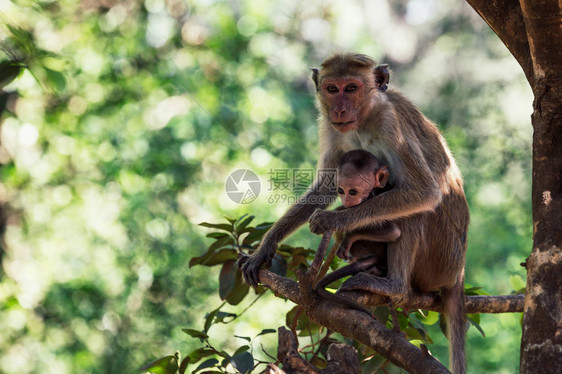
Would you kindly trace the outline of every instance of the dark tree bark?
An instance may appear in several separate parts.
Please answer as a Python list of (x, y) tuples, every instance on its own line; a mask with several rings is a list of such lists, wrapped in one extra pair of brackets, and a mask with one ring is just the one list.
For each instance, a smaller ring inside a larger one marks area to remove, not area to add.
[(315, 367), (305, 360), (298, 352), (298, 342), (296, 337), (288, 330), (284, 326), (278, 329), (279, 342), (278, 349), (278, 360), (283, 363), (283, 371), (277, 367), (272, 365), (266, 370), (265, 374), (360, 374), (361, 368), (356, 350), (351, 346), (341, 343), (334, 343), (329, 346), (327, 367), (321, 370)]
[(534, 95), (532, 123), (534, 129), (533, 144), (533, 190), (532, 194), (534, 237), (533, 249), (526, 263), (528, 273), (522, 336), (520, 373), (549, 373), (558, 372), (562, 366), (562, 169), (562, 2), (555, 0), (466, 0), (496, 33), (520, 64), (531, 86)]

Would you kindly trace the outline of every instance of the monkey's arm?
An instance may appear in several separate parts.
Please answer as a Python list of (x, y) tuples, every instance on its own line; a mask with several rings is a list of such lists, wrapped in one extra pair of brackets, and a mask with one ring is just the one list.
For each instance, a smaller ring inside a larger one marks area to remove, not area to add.
[(270, 266), (273, 258), (277, 249), (278, 243), (307, 221), (312, 214), (317, 209), (324, 209), (336, 200), (336, 193), (335, 182), (336, 174), (335, 170), (337, 165), (335, 156), (329, 154), (319, 161), (317, 174), (318, 175), (312, 186), (285, 214), (282, 218), (278, 220), (266, 234), (257, 250), (252, 255), (242, 257), (239, 261), (243, 277), (248, 285), (256, 287), (259, 282), (259, 270), (263, 265)]
[(388, 222), (380, 226), (367, 228), (353, 231), (343, 234), (343, 237), (340, 241), (340, 245), (336, 253), (338, 257), (344, 260), (353, 260), (353, 257), (365, 257), (372, 254), (371, 252), (356, 254), (351, 257), (350, 250), (354, 243), (359, 240), (363, 240), (377, 242), (391, 242), (396, 240), (401, 236), (401, 231), (397, 224), (393, 222)]
[(366, 227), (373, 223), (378, 223), (382, 221), (390, 221), (419, 213), (433, 210), (441, 202), (442, 196), (441, 189), (437, 181), (418, 146), (408, 144), (401, 146), (397, 154), (400, 163), (396, 163), (392, 172), (396, 175), (395, 187), (391, 190), (367, 200), (359, 205), (340, 211), (315, 211), (309, 220), (310, 224), (310, 230), (316, 234), (320, 234), (328, 230), (349, 231)]

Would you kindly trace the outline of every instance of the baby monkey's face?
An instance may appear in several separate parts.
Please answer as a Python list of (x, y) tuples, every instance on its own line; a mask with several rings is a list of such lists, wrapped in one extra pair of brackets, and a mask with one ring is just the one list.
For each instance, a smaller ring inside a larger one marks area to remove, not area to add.
[(346, 208), (352, 207), (357, 205), (368, 199), (370, 194), (373, 189), (379, 187), (375, 174), (372, 170), (360, 170), (350, 163), (348, 163), (341, 166), (338, 171), (338, 193), (342, 201), (343, 206)]

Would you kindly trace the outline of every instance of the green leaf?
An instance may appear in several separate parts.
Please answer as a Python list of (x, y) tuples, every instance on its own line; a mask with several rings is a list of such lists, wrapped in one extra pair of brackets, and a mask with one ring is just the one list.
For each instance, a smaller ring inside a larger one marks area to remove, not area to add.
[(215, 366), (220, 362), (216, 359), (214, 358), (210, 358), (212, 359), (209, 359), (200, 364), (192, 373), (195, 373), (201, 370), (206, 368), (210, 368)]
[(212, 266), (223, 263), (229, 260), (237, 260), (237, 254), (236, 250), (232, 249), (225, 249), (218, 252), (208, 252), (202, 256), (192, 258), (189, 263), (190, 268), (195, 265)]
[(215, 232), (211, 232), (211, 233), (206, 234), (206, 237), (212, 238), (219, 239), (226, 237), (230, 238), (230, 235), (226, 233)]
[(246, 337), (242, 336), (234, 335), (235, 337), (246, 340), (249, 342), (251, 342), (251, 338), (250, 337)]
[(235, 265), (236, 263), (233, 259), (224, 263), (221, 269), (219, 276), (219, 295), (221, 300), (225, 300), (234, 288), (236, 285), (236, 274), (237, 270)]
[(178, 369), (178, 361), (176, 355), (170, 355), (158, 359), (147, 364), (141, 367), (138, 371), (149, 371), (155, 374), (175, 374)]
[(256, 334), (256, 338), (258, 336), (274, 333), (275, 333), (278, 331), (274, 329), (265, 329), (263, 330), (257, 335)]
[(244, 219), (245, 215), (241, 217), (240, 218), (234, 226), (235, 226), (235, 230), (238, 235), (242, 232), (241, 231), (249, 225), (255, 217), (256, 216), (250, 216)]
[[(233, 356), (237, 356), (236, 355), (247, 351), (251, 348), (250, 347), (249, 345), (243, 345), (237, 349), (233, 355)], [(246, 337), (242, 337), (234, 335), (237, 336), (235, 337), (246, 339), (246, 338)], [(250, 338), (247, 338), (248, 339), (249, 342), (250, 340)]]
[(241, 245), (245, 245), (249, 246), (262, 239), (262, 238), (272, 225), (272, 223), (263, 223), (250, 230), (248, 234), (243, 240)]
[(374, 314), (375, 318), (385, 325), (388, 320), (389, 314), (389, 310), (387, 306), (380, 306), (375, 308)]
[(189, 355), (188, 357), (184, 358), (181, 363), (178, 370), (179, 374), (185, 374), (186, 368), (187, 370), (188, 365), (191, 361)]
[(419, 338), (424, 341), (428, 343), (432, 343), (432, 339), (431, 338), (427, 333), (427, 332), (424, 327), (417, 319), (413, 318), (409, 318), (409, 322), (411, 327), (413, 327), (417, 333), (417, 334), (412, 332), (412, 333), (408, 335), (413, 338)]
[(235, 241), (230, 234), (223, 234), (224, 236), (219, 238), (213, 243), (209, 246), (208, 251), (209, 252), (211, 252), (221, 248), (227, 247), (235, 244)]
[(443, 334), (447, 337), (447, 326), (445, 317), (441, 312), (439, 315), (439, 326)]
[(511, 286), (513, 290), (518, 291), (526, 288), (526, 284), (524, 280), (518, 275), (513, 275), (509, 277), (509, 281)]
[(183, 328), (182, 331), (192, 337), (202, 339), (207, 339), (209, 338), (208, 335), (204, 332), (198, 330), (192, 329)]
[(231, 224), (215, 224), (204, 222), (203, 222), (198, 225), (205, 227), (212, 228), (220, 230), (227, 231), (228, 233), (232, 233), (234, 231), (233, 229), (233, 225)]
[(278, 275), (283, 277), (286, 276), (287, 270), (287, 263), (283, 257), (278, 254), (276, 254), (272, 260), (272, 264), (270, 268), (270, 271)]
[(316, 355), (315, 355), (311, 358), (310, 362), (311, 364), (320, 369), (325, 369), (327, 366), (327, 361), (324, 359)]
[(64, 76), (61, 72), (50, 69), (46, 67), (44, 67), (44, 69), (46, 73), (46, 78), (49, 83), (49, 84), (55, 91), (59, 92), (63, 92), (66, 88), (66, 80)]
[(421, 323), (425, 324), (426, 325), (433, 325), (438, 322), (439, 318), (439, 313), (434, 311), (425, 311), (425, 317), (418, 317)]
[(221, 304), (221, 306), (207, 314), (205, 321), (204, 328), (205, 333), (208, 332), (208, 331), (220, 309), (224, 304)]
[(489, 295), (489, 293), (483, 290), (482, 291), (482, 287), (465, 287), (465, 295)]
[(420, 348), (421, 345), (424, 344), (424, 341), (418, 339), (415, 339), (408, 341), (415, 346), (419, 348)]
[(365, 364), (363, 365), (362, 369), (361, 374), (374, 374), (385, 364), (387, 360), (382, 356), (378, 354), (373, 357)]
[(180, 372), (182, 367), (186, 368), (188, 364), (192, 364), (196, 363), (202, 359), (202, 358), (214, 355), (216, 353), (213, 349), (204, 347), (197, 349), (189, 354), (182, 362), (180, 366)]
[(17, 40), (17, 44), (23, 44), (27, 46), (28, 48), (33, 45), (33, 44), (35, 40), (34, 36), (31, 32), (20, 27), (8, 24), (7, 26), (12, 37)]
[(225, 299), (231, 305), (238, 305), (245, 297), (249, 291), (249, 286), (245, 284), (244, 279), (243, 281), (242, 275), (237, 266), (235, 266), (235, 275), (234, 286), (232, 290)]
[[(225, 324), (230, 322), (236, 318), (237, 316), (237, 314), (226, 312), (220, 312), (220, 310), (217, 314), (215, 323), (221, 323)], [(225, 321), (228, 318), (232, 318), (231, 320)]]
[(480, 322), (480, 315), (478, 314), (468, 314), (467, 317), (468, 322), (472, 325), (480, 332), (483, 337), (486, 337), (485, 333), (479, 324)]
[(233, 356), (230, 361), (234, 368), (240, 372), (244, 374), (249, 373), (253, 370), (254, 364), (254, 360), (252, 355), (248, 352), (243, 352)]
[(22, 67), (21, 63), (10, 61), (5, 61), (0, 64), (0, 89), (11, 83), (14, 79), (18, 77), (21, 71)]

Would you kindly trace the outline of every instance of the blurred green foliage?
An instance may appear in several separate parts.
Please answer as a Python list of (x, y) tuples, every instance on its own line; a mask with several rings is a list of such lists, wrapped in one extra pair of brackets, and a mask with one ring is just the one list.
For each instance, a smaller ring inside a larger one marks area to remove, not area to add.
[[(261, 221), (275, 221), (288, 207), (287, 199), (268, 204), (274, 192), (267, 180), (270, 169), (313, 168), (317, 159), (314, 96), (308, 72), (332, 52), (346, 50), (366, 53), (392, 67), (391, 83), (404, 91), (443, 130), (463, 173), (471, 211), (466, 281), (497, 295), (521, 288), (526, 274), (519, 265), (530, 251), (532, 233), (530, 197), (531, 163), (531, 93), (517, 64), (497, 38), (467, 5), (453, 0), (355, 1), (231, 1), (133, 0), (32, 1), (0, 1), (0, 109), (1, 113), (0, 196), (5, 233), (0, 254), (0, 373), (130, 373), (152, 360), (178, 350), (191, 353), (201, 344), (180, 330), (200, 328), (207, 313), (219, 307), (219, 268), (188, 267), (190, 258), (201, 256), (212, 241), (204, 237), (211, 229), (196, 226), (203, 221), (219, 222), (222, 216), (238, 217), (249, 212)], [(467, 344), (470, 373), (512, 373), (517, 371), (520, 339), (519, 315), (482, 315), (480, 323), (487, 337), (470, 328)], [(208, 331), (214, 345), (231, 353), (240, 345), (237, 336), (252, 336), (285, 323), (284, 316), (294, 305), (265, 295), (236, 322)], [(224, 183), (231, 170), (249, 168), (262, 178), (262, 190), (257, 200), (247, 205), (236, 204), (225, 194)], [(286, 242), (293, 247), (315, 248), (319, 239), (303, 228)], [(446, 362), (446, 341), (430, 328), (432, 353)], [(249, 296), (226, 312), (239, 315), (255, 297), (251, 290)], [(275, 352), (275, 333), (259, 337), (267, 352)], [(294, 191), (280, 191), (293, 198)]]

